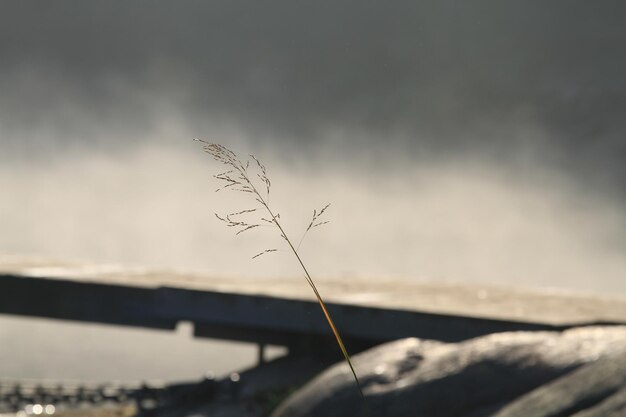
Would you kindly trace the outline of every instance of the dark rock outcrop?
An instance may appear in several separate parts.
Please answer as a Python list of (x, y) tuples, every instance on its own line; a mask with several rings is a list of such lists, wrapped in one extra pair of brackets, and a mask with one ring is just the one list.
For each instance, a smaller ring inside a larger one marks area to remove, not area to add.
[[(505, 412), (508, 403), (540, 386), (556, 379), (582, 366), (603, 357), (616, 355), (626, 347), (626, 326), (608, 326), (604, 327), (583, 327), (561, 332), (517, 332), (494, 334), (455, 344), (447, 344), (407, 339), (380, 346), (354, 357), (354, 362), (363, 384), (371, 415), (390, 417), (426, 417), (463, 416), (480, 417)], [(346, 365), (341, 362), (325, 371), (281, 404), (271, 417), (339, 417), (364, 416), (363, 404)], [(619, 406), (619, 392), (616, 399), (606, 398), (607, 404), (597, 404), (609, 410)], [(596, 417), (592, 414), (584, 417)]]
[(509, 404), (492, 417), (551, 417), (560, 416), (595, 417), (606, 416), (612, 414), (622, 416), (626, 415), (626, 349), (623, 353), (604, 357), (557, 379), (534, 390)]

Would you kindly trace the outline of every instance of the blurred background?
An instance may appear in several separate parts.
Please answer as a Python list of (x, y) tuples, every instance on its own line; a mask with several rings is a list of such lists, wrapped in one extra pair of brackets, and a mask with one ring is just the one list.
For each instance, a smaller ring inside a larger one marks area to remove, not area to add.
[[(244, 156), (254, 154), (266, 164), (273, 187), (273, 201), (293, 236), (300, 237), (314, 209), (329, 203), (328, 224), (310, 233), (301, 250), (314, 276), (382, 278), (479, 283), (626, 295), (626, 4), (619, 1), (516, 2), (502, 1), (225, 1), (43, 2), (3, 1), (0, 9), (0, 253), (200, 271), (219, 276), (300, 276), (289, 254), (275, 253), (251, 261), (253, 255), (277, 242), (268, 230), (235, 236), (212, 213), (247, 208), (232, 192), (215, 193), (217, 166), (192, 137), (223, 144)], [(222, 372), (253, 357), (246, 348), (193, 340), (183, 331), (174, 335), (0, 317), (0, 373), (11, 376), (93, 378), (189, 377), (200, 372), (197, 362)], [(138, 364), (142, 348), (158, 345), (153, 355), (172, 358), (168, 365), (155, 366), (151, 357)], [(131, 365), (108, 371), (90, 359), (104, 355)], [(83, 357), (67, 341), (80, 339), (82, 344)], [(51, 349), (60, 351), (55, 360), (41, 359)]]

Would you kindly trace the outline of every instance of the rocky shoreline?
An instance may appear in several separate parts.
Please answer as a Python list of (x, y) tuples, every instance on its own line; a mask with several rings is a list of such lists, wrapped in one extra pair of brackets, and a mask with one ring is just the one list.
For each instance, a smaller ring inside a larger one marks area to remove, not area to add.
[[(352, 357), (367, 396), (367, 413), (345, 363), (338, 363), (329, 367), (301, 386), (301, 381), (318, 368), (312, 364), (296, 363), (286, 357), (241, 377), (244, 382), (238, 402), (218, 401), (184, 410), (170, 410), (166, 413), (150, 414), (160, 417), (262, 417), (354, 417), (366, 415), (392, 417), (432, 416), (437, 417), (544, 417), (552, 416), (615, 417), (626, 415), (626, 325), (578, 327), (561, 332), (510, 332), (493, 334), (457, 343), (446, 343), (410, 338), (381, 345)], [(269, 407), (278, 406), (269, 414)]]
[[(353, 361), (359, 375), (367, 401), (367, 406), (362, 401), (346, 364), (321, 357), (282, 357), (217, 382), (214, 395), (185, 398), (166, 407), (139, 409), (133, 404), (73, 409), (58, 409), (55, 415), (65, 417), (340, 417), (372, 416), (399, 417), (427, 416), (432, 417), (618, 417), (626, 415), (626, 325), (578, 326), (564, 331), (523, 331), (496, 333), (456, 343), (408, 338), (380, 345), (353, 356)], [(27, 416), (22, 412), (12, 416)]]
[[(574, 402), (585, 403), (589, 394), (581, 387), (591, 378), (607, 377), (607, 387), (596, 395), (599, 401), (611, 396), (626, 384), (626, 326), (591, 326), (571, 329), (563, 332), (510, 332), (493, 334), (453, 344), (411, 339), (406, 339), (380, 346), (356, 356), (354, 362), (360, 372), (371, 415), (384, 415), (388, 417), (429, 416), (491, 416), (495, 417), (569, 415), (562, 412)], [(344, 364), (339, 364), (322, 373), (284, 403), (273, 413), (271, 417), (347, 417), (364, 415), (360, 408), (361, 402)], [(535, 406), (534, 413), (524, 414), (535, 397), (550, 398), (549, 407), (559, 407), (560, 403), (563, 409), (551, 414), (548, 407)], [(572, 390), (560, 392), (562, 386), (580, 387), (578, 398), (570, 398)], [(584, 375), (590, 374), (588, 378), (580, 377), (577, 370), (582, 369)]]

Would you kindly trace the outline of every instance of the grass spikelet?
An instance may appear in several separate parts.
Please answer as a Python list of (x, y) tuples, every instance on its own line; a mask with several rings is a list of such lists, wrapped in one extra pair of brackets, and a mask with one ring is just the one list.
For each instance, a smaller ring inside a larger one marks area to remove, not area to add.
[(267, 253), (274, 252), (278, 251), (276, 250), (278, 249), (267, 249), (259, 253), (252, 257), (252, 259), (254, 259), (263, 255)]
[[(253, 155), (249, 155), (255, 163), (251, 164), (249, 160), (241, 161), (235, 153), (222, 145), (211, 143), (201, 139), (194, 139), (202, 144), (205, 152), (212, 156), (214, 160), (227, 166), (227, 171), (213, 176), (218, 180), (225, 183), (218, 191), (226, 189), (253, 194), (253, 200), (257, 206), (223, 216), (215, 214), (217, 218), (229, 227), (238, 228), (237, 235), (260, 226), (262, 221), (276, 228), (278, 233), (285, 241), (289, 249), (296, 258), (304, 273), (305, 279), (312, 290), (334, 336), (343, 356), (349, 367), (361, 397), (366, 402), (362, 387), (342, 338), (317, 288), (298, 251), (301, 244), (308, 232), (312, 229), (330, 223), (326, 220), (319, 219), (331, 205), (327, 204), (319, 210), (315, 209), (310, 222), (297, 246), (294, 246), (284, 229), (280, 221), (280, 215), (271, 208), (269, 202), (271, 183), (268, 177), (266, 167)], [(277, 249), (266, 249), (252, 256), (252, 260), (269, 253), (277, 252)], [(245, 220), (246, 216), (256, 216), (255, 221), (251, 222)], [(251, 166), (256, 166), (256, 174), (252, 172)], [(266, 216), (259, 216), (259, 211), (264, 212)], [(365, 402), (367, 415), (369, 410)]]

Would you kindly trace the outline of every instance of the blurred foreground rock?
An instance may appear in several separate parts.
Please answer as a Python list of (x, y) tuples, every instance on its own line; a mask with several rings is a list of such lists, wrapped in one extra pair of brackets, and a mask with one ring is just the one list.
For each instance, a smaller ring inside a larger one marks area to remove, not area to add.
[[(454, 344), (439, 343), (410, 338), (379, 346), (354, 357), (354, 362), (361, 380), (372, 416), (399, 417), (439, 417), (452, 416), (479, 417), (488, 416), (507, 417), (574, 416), (579, 417), (624, 416), (626, 389), (626, 326), (601, 326), (595, 327), (581, 327), (561, 332), (515, 332), (494, 334)], [(347, 365), (340, 363), (326, 370), (290, 397), (275, 410), (271, 417), (339, 417), (364, 416), (363, 403), (356, 389)]]
[(578, 417), (615, 417), (626, 416), (626, 351), (620, 354), (606, 356), (575, 371), (557, 379), (534, 390), (509, 404), (493, 417), (543, 417), (567, 415), (574, 415)]

